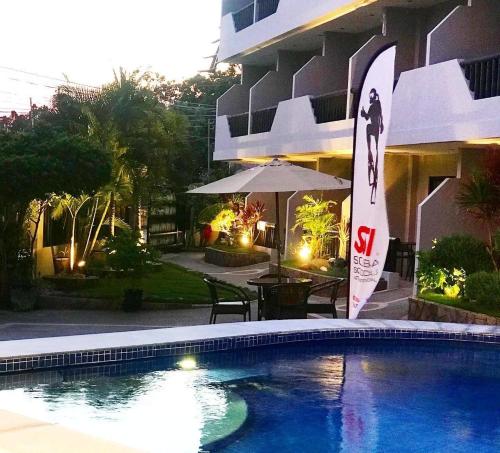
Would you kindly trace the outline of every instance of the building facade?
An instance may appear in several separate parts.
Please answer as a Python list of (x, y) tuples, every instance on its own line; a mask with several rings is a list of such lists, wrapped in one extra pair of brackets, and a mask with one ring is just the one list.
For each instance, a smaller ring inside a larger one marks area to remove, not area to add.
[[(364, 69), (376, 51), (389, 42), (397, 41), (395, 88), (385, 167), (386, 191), (391, 236), (400, 238), (404, 242), (415, 242), (419, 250), (429, 248), (434, 238), (462, 231), (484, 237), (483, 228), (460, 211), (454, 202), (462, 180), (483, 164), (483, 160), (500, 142), (500, 0), (223, 0), (218, 62), (240, 63), (242, 70), (241, 84), (234, 86), (218, 100), (214, 160), (260, 162), (275, 156), (351, 180), (351, 171), (354, 121), (353, 110)], [(283, 217), (287, 218), (286, 235), (289, 254), (296, 240), (289, 229), (294, 222), (294, 211), (303, 194), (283, 194)], [(337, 201), (338, 215), (345, 215), (346, 193), (327, 194)], [(266, 198), (264, 194), (253, 194), (249, 197)]]

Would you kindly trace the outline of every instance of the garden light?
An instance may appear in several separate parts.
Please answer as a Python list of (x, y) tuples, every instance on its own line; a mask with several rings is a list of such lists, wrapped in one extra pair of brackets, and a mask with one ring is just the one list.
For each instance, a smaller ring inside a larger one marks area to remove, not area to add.
[(298, 254), (302, 261), (309, 261), (311, 257), (312, 253), (312, 251), (308, 244), (304, 243), (299, 249)]
[(82, 260), (78, 262), (78, 267), (81, 268), (85, 267), (86, 265), (86, 261)]
[(242, 246), (247, 247), (250, 245), (250, 238), (248, 233), (246, 233), (242, 235), (240, 239), (240, 242)]

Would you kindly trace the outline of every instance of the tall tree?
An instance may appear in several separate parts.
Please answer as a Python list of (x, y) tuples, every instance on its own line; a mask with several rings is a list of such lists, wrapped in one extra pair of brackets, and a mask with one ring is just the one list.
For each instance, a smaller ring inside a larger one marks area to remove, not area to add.
[(180, 159), (177, 163), (179, 188), (184, 187), (194, 182), (213, 180), (229, 175), (229, 168), (227, 163), (211, 162), (211, 172), (208, 176), (208, 159), (213, 153), (215, 130), (216, 109), (217, 99), (234, 85), (240, 83), (238, 66), (232, 65), (226, 70), (213, 72), (202, 75), (200, 74), (182, 81), (169, 81), (158, 74), (146, 74), (146, 78), (160, 100), (189, 119), (188, 142), (188, 149), (189, 159)]

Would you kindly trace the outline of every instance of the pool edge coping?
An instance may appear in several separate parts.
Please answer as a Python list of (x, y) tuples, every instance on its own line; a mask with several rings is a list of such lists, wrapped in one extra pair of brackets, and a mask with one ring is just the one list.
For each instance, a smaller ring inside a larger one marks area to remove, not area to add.
[(500, 326), (440, 323), (436, 322), (381, 320), (306, 319), (308, 320), (289, 320), (237, 323), (109, 333), (6, 341), (0, 342), (0, 374), (46, 370), (70, 366), (103, 365), (133, 360), (231, 350), (286, 343), (332, 339), (360, 338), (387, 339), (412, 339), (470, 341), (474, 342), (500, 344)]

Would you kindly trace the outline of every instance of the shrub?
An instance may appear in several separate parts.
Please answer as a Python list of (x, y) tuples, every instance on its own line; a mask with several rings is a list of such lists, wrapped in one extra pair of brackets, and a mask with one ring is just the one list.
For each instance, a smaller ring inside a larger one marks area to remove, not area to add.
[(466, 279), (466, 273), (464, 269), (455, 267), (450, 269), (436, 266), (432, 260), (432, 251), (419, 252), (419, 267), (417, 273), (417, 280), (420, 291), (429, 291), (427, 290), (442, 292), (447, 296), (452, 298), (456, 298), (463, 292)]
[(417, 272), (417, 280), (420, 291), (435, 290), (441, 289), (446, 280), (446, 276), (442, 269), (433, 264), (432, 260), (431, 251), (423, 251), (418, 254), (419, 266)]
[(500, 272), (479, 272), (471, 275), (467, 278), (466, 285), (466, 295), (470, 300), (475, 301), (480, 304), (489, 305), (500, 305)]
[(107, 254), (107, 263), (114, 269), (127, 271), (132, 270), (139, 273), (145, 270), (148, 264), (152, 263), (156, 260), (157, 256), (156, 252), (151, 249), (146, 245), (139, 241), (139, 234), (128, 230), (123, 230), (118, 234), (108, 239), (106, 248)]
[(478, 272), (483, 271), (489, 272), (493, 270), (493, 264), (485, 244), (481, 241), (469, 235), (453, 235), (441, 239), (437, 241), (434, 247), (430, 252), (429, 257), (431, 264), (439, 268), (452, 269), (456, 268), (458, 269), (463, 268), (468, 275)]

